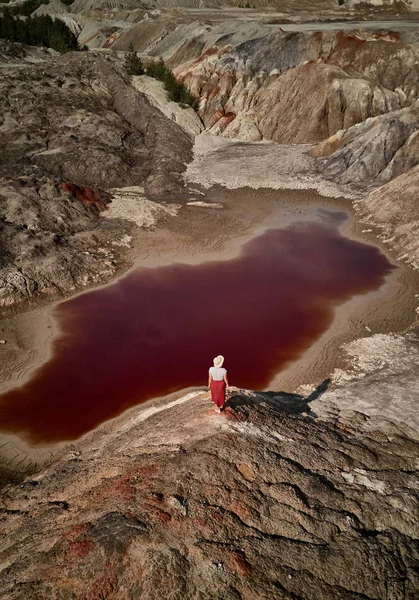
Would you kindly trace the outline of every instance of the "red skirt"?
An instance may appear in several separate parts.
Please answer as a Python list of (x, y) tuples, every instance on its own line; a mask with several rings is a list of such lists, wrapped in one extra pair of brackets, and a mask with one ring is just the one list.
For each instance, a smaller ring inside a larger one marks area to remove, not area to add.
[(211, 390), (211, 397), (212, 401), (216, 404), (219, 409), (224, 405), (225, 401), (225, 395), (226, 385), (224, 380), (220, 381), (211, 380), (210, 388)]

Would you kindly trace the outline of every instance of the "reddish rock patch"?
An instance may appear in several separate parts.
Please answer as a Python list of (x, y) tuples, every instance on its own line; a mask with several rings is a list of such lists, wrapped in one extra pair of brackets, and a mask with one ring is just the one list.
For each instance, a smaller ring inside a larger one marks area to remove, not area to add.
[(247, 561), (245, 555), (241, 552), (237, 550), (230, 551), (230, 559), (229, 561), (230, 567), (243, 577), (248, 578), (251, 574), (251, 569), (250, 565)]
[(144, 508), (145, 511), (149, 517), (151, 521), (161, 524), (167, 524), (172, 521), (172, 517), (170, 514), (154, 505), (146, 504)]
[(130, 471), (130, 476), (133, 478), (149, 478), (155, 476), (159, 470), (158, 466), (154, 463), (147, 463), (139, 467)]
[(130, 502), (134, 501), (136, 493), (135, 489), (132, 486), (132, 478), (129, 476), (125, 476), (114, 479), (110, 482), (105, 493), (105, 495), (113, 497), (117, 500), (124, 502)]
[(232, 421), (236, 421), (240, 420), (238, 416), (230, 407), (226, 407), (222, 412), (223, 416), (227, 419)]
[(96, 600), (109, 598), (111, 594), (117, 590), (118, 586), (118, 578), (116, 572), (116, 566), (109, 562), (105, 564), (105, 569), (106, 575), (101, 576), (95, 580), (89, 590), (76, 596), (74, 600)]
[(249, 518), (253, 517), (252, 513), (256, 511), (254, 511), (245, 503), (243, 501), (237, 500), (238, 501), (234, 501), (231, 505), (231, 511), (235, 513), (240, 519), (244, 521)]
[(396, 42), (400, 41), (400, 33), (395, 31), (378, 31), (372, 33), (372, 38), (377, 39), (383, 40), (385, 41)]
[(225, 113), (223, 110), (218, 110), (215, 114), (215, 118), (218, 126), (223, 130), (236, 118), (236, 114), (230, 111)]
[(83, 541), (75, 541), (70, 544), (68, 551), (69, 556), (72, 558), (83, 558), (90, 554), (94, 548), (95, 544), (89, 540)]
[(209, 524), (207, 519), (199, 517), (193, 519), (193, 523), (194, 523), (198, 530), (206, 529), (207, 531), (211, 531), (212, 529)]
[(202, 62), (208, 57), (212, 55), (217, 54), (218, 50), (216, 47), (213, 47), (208, 49), (202, 54), (194, 61), (194, 64), (198, 64)]
[[(220, 85), (216, 85), (208, 94), (208, 100), (213, 100), (219, 93), (221, 89)], [(225, 114), (223, 110), (219, 110), (216, 114), (222, 113), (221, 114), (221, 115)]]
[(75, 184), (71, 183), (64, 183), (60, 185), (62, 189), (80, 201), (84, 204), (88, 206), (96, 206), (100, 211), (106, 209), (106, 202), (104, 197), (99, 191), (94, 189), (87, 186), (79, 186)]
[(347, 34), (343, 32), (338, 32), (336, 37), (339, 41), (337, 46), (346, 46), (351, 47), (354, 45), (361, 46), (365, 44), (366, 40), (363, 38), (354, 34)]
[(322, 41), (324, 36), (322, 31), (316, 31), (314, 32), (313, 33), (313, 40), (318, 41), (316, 42), (320, 42)]
[(75, 540), (81, 537), (87, 533), (91, 527), (91, 524), (88, 522), (84, 523), (81, 523), (77, 525), (76, 525), (69, 530), (65, 536), (66, 539)]

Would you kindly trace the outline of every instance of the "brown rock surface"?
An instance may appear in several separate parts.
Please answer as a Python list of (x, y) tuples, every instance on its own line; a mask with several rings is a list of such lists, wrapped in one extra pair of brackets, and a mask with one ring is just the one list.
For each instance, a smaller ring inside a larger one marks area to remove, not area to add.
[(86, 286), (106, 281), (127, 265), (126, 257), (127, 235), (133, 225), (109, 220), (104, 227), (99, 213), (111, 199), (110, 188), (141, 185), (150, 196), (183, 190), (182, 173), (191, 157), (192, 137), (150, 104), (146, 98), (131, 85), (118, 60), (88, 52), (78, 52), (59, 56), (2, 42), (1, 50), (6, 64), (0, 84), (1, 126), (0, 179), (1, 248), (0, 279), (0, 305), (8, 311), (23, 302), (68, 294)]
[(396, 598), (413, 600), (418, 589), (417, 498), (414, 467), (419, 448), (400, 427), (388, 423), (379, 429), (355, 412), (342, 421), (337, 414), (329, 423), (313, 417), (308, 403), (320, 394), (320, 388), (307, 399), (296, 395), (231, 392), (228, 407), (220, 416), (211, 411), (206, 393), (147, 409), (133, 409), (118, 420), (112, 436), (97, 432), (66, 450), (59, 461), (41, 474), (3, 489), (0, 589), (3, 600), (31, 598), (67, 599), (74, 598), (140, 599), (175, 598), (296, 598), (315, 600)]
[(2, 144), (9, 149), (1, 155), (0, 174), (4, 176), (29, 176), (46, 174), (81, 185), (92, 185), (107, 187), (144, 183), (149, 192), (158, 194), (179, 189), (184, 163), (190, 159), (192, 139), (145, 100), (143, 95), (132, 87), (119, 61), (92, 52), (76, 52), (53, 58), (39, 65), (31, 65), (16, 61), (16, 67), (7, 70), (2, 80)]

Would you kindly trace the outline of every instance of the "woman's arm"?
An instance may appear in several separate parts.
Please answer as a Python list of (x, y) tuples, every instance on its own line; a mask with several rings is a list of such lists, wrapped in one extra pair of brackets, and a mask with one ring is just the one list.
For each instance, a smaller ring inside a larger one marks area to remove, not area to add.
[(227, 372), (224, 376), (224, 380), (226, 384), (226, 387), (229, 387), (229, 385), (227, 377)]
[(208, 379), (208, 387), (210, 387), (211, 382), (212, 378), (211, 374), (209, 374)]

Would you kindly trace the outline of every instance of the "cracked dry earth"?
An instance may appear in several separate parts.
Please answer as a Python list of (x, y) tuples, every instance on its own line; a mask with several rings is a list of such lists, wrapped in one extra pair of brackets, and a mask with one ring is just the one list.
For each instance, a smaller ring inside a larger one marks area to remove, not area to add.
[(316, 418), (303, 396), (270, 393), (260, 394), (232, 390), (225, 410), (219, 415), (212, 411), (208, 394), (198, 392), (149, 408), (133, 408), (114, 422), (114, 436), (104, 435), (109, 423), (66, 450), (58, 462), (36, 477), (4, 489), (0, 526), (2, 531), (0, 595), (3, 600), (44, 599), (76, 600), (111, 599), (252, 599), (259, 598), (323, 600), (350, 599), (412, 599), (417, 597), (419, 561), (417, 507), (417, 484), (413, 468), (419, 445), (404, 435), (402, 428), (388, 422), (381, 430), (372, 427), (369, 418), (354, 411), (344, 422), (337, 416), (331, 423)]

